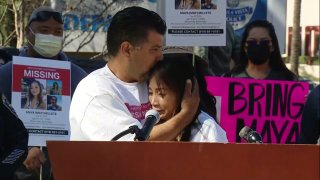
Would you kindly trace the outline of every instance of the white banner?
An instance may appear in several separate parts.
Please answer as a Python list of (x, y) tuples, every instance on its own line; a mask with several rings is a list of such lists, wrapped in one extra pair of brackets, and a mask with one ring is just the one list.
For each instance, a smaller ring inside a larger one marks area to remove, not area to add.
[(166, 0), (165, 3), (165, 17), (168, 28), (166, 36), (166, 45), (169, 46), (225, 46), (226, 42), (226, 0), (197, 0), (193, 1), (183, 0), (178, 1)]

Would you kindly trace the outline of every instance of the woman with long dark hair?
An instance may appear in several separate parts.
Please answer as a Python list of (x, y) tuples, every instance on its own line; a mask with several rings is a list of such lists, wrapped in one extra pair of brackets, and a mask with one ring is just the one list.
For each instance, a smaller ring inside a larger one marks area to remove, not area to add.
[(46, 109), (46, 104), (43, 100), (42, 90), (43, 88), (40, 82), (36, 80), (33, 80), (29, 85), (28, 92), (27, 101), (24, 106), (25, 109)]
[(53, 95), (61, 95), (58, 83), (57, 82), (53, 82), (52, 87), (50, 90), (50, 94)]
[(295, 74), (290, 71), (285, 65), (281, 57), (280, 51), (277, 38), (274, 27), (271, 23), (266, 20), (255, 20), (247, 25), (242, 37), (240, 54), (240, 58), (239, 62), (236, 62), (235, 67), (229, 72), (224, 75), (230, 77), (238, 77), (258, 79), (279, 80), (283, 80), (292, 81), (298, 79)]
[(200, 104), (198, 108), (198, 112), (191, 123), (186, 127), (176, 139), (176, 140), (181, 141), (213, 142), (228, 142), (225, 131), (216, 123), (214, 118), (216, 114), (215, 99), (212, 95), (207, 92), (207, 86), (204, 78), (206, 66), (204, 61), (199, 57), (197, 55), (193, 64), (192, 54), (170, 53), (172, 54), (165, 54), (163, 61), (158, 62), (150, 72), (148, 83), (149, 89), (149, 100), (152, 106), (152, 108), (158, 111), (160, 115), (160, 123), (169, 119), (179, 112), (181, 109), (180, 105), (184, 94), (186, 80), (196, 78), (199, 88), (200, 100)]

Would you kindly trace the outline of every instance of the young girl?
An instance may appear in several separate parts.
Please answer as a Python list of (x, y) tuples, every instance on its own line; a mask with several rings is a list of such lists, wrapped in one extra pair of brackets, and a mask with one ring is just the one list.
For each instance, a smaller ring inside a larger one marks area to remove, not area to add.
[(163, 61), (158, 62), (150, 72), (148, 83), (149, 89), (149, 100), (152, 106), (152, 108), (158, 111), (160, 115), (160, 123), (169, 119), (180, 111), (180, 106), (185, 87), (186, 80), (196, 78), (199, 88), (200, 100), (200, 104), (198, 108), (198, 112), (194, 119), (176, 138), (177, 141), (211, 142), (228, 142), (225, 131), (216, 122), (214, 118), (216, 113), (214, 97), (207, 92), (206, 83), (204, 78), (206, 66), (203, 64), (205, 63), (201, 58), (196, 56), (194, 67), (192, 61), (192, 54), (170, 53), (172, 54), (165, 54)]

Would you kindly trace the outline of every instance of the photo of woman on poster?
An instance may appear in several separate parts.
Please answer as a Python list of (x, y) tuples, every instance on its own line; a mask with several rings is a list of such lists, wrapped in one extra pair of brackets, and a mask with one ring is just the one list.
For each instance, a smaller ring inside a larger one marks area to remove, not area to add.
[(46, 110), (46, 104), (44, 100), (43, 99), (43, 90), (44, 88), (42, 83), (40, 83), (40, 81), (33, 79), (32, 79), (27, 89), (26, 100), (22, 108), (27, 109), (41, 109)]
[(50, 81), (49, 79), (47, 87), (50, 95), (61, 95), (61, 81)]
[(175, 9), (200, 9), (200, 4), (199, 0), (175, 0)]

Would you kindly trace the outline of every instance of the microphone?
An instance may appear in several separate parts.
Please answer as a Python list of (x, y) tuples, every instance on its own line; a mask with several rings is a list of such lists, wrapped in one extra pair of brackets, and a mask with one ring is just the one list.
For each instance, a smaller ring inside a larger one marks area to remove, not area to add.
[(239, 135), (240, 137), (250, 143), (263, 143), (262, 140), (262, 139), (261, 135), (247, 126), (245, 126), (240, 130)]
[(156, 123), (157, 124), (160, 120), (160, 114), (155, 110), (152, 109), (146, 112), (145, 117), (146, 120), (143, 127), (142, 128), (136, 135), (134, 140), (143, 141), (145, 141), (149, 139), (150, 133)]

